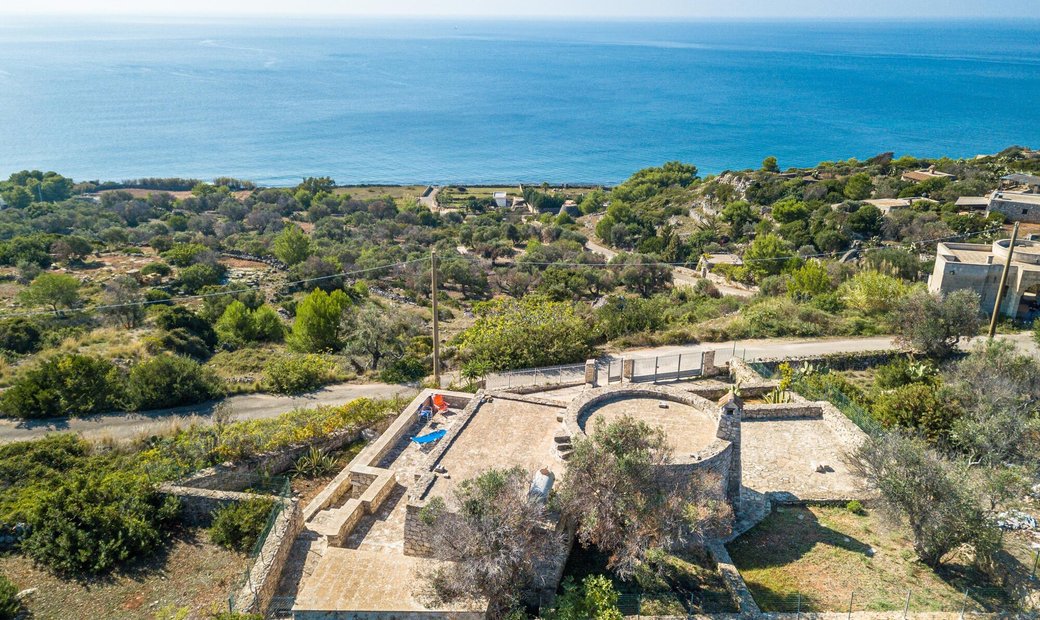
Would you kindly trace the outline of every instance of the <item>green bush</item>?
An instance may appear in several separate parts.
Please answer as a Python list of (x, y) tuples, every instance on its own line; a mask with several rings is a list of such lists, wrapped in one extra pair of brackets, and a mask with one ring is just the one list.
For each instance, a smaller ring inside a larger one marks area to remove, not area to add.
[(0, 321), (0, 349), (21, 354), (32, 353), (40, 348), (41, 333), (36, 323), (26, 318), (18, 317)]
[(415, 357), (409, 356), (405, 356), (389, 364), (381, 373), (380, 377), (383, 382), (395, 384), (412, 383), (422, 380), (430, 371), (426, 364), (421, 360)]
[(53, 489), (41, 492), (29, 515), (30, 534), (22, 543), (22, 550), (35, 560), (60, 573), (79, 575), (106, 572), (128, 559), (144, 557), (160, 545), (179, 509), (177, 498), (160, 495), (145, 476), (131, 471), (94, 467), (74, 470), (63, 476)]
[(264, 388), (276, 393), (287, 394), (295, 394), (310, 391), (334, 381), (336, 377), (336, 366), (333, 361), (321, 355), (315, 354), (306, 354), (302, 355), (294, 355), (273, 359), (266, 365), (264, 373)]
[(214, 512), (210, 533), (213, 543), (232, 550), (243, 552), (252, 549), (263, 533), (274, 505), (272, 500), (261, 498), (256, 498), (226, 505)]
[(219, 381), (211, 370), (188, 358), (174, 355), (160, 355), (136, 364), (130, 371), (127, 392), (129, 406), (135, 410), (157, 409), (201, 402), (212, 399), (221, 393)]
[(921, 383), (913, 383), (880, 394), (875, 398), (873, 413), (885, 426), (898, 426), (922, 431), (928, 439), (934, 441), (943, 437), (948, 433), (953, 421), (951, 414), (953, 409), (947, 406), (940, 397), (936, 387)]
[(852, 500), (847, 503), (845, 507), (846, 511), (852, 514), (859, 515), (865, 514), (864, 508), (862, 504), (859, 500)]
[(29, 369), (16, 379), (13, 385), (0, 396), (0, 405), (3, 415), (24, 418), (36, 418), (66, 416), (80, 416), (116, 409), (121, 404), (124, 388), (124, 378), (114, 364), (100, 357), (75, 354), (65, 354), (46, 360)]
[(3, 575), (0, 575), (0, 620), (13, 620), (19, 612), (20, 605), (16, 597), (18, 591), (15, 585)]

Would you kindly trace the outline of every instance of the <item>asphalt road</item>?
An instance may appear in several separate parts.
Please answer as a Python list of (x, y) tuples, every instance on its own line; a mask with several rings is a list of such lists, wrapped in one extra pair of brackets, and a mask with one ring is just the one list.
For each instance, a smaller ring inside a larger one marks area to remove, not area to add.
[[(0, 418), (0, 443), (38, 438), (53, 432), (75, 432), (89, 439), (108, 438), (122, 440), (159, 432), (177, 425), (209, 422), (215, 402), (187, 407), (129, 414), (115, 413), (76, 419), (37, 420), (21, 422)], [(867, 338), (769, 339), (708, 343), (694, 345), (628, 349), (610, 356), (637, 358), (716, 350), (716, 364), (723, 364), (734, 356), (748, 359), (807, 356), (846, 352), (858, 352), (896, 348), (892, 337), (871, 337)], [(313, 393), (294, 397), (265, 394), (238, 395), (228, 398), (235, 421), (275, 417), (294, 408), (331, 404), (341, 404), (360, 397), (384, 398), (396, 395), (411, 397), (417, 392), (405, 386), (381, 384), (337, 384)], [(997, 337), (1012, 340), (1024, 352), (1038, 357), (1040, 350), (1029, 332)], [(968, 348), (985, 337), (978, 337), (962, 343), (962, 348)]]
[[(75, 432), (88, 439), (104, 439), (125, 440), (144, 435), (154, 434), (178, 425), (184, 426), (194, 423), (208, 423), (217, 401), (197, 405), (138, 413), (114, 413), (74, 419), (57, 419), (22, 421), (0, 419), (0, 443), (32, 439), (56, 432)], [(386, 398), (399, 395), (411, 398), (417, 391), (405, 386), (381, 384), (336, 384), (312, 393), (296, 396), (282, 396), (267, 394), (253, 394), (232, 396), (225, 400), (230, 404), (234, 420), (248, 420), (274, 417), (298, 407), (342, 404), (359, 397)]]

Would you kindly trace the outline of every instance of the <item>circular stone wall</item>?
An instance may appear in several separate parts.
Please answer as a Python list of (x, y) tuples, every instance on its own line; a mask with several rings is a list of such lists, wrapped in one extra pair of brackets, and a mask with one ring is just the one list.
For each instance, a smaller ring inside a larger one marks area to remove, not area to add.
[(728, 447), (729, 443), (717, 438), (719, 422), (714, 403), (696, 395), (678, 389), (654, 385), (636, 386), (629, 384), (591, 389), (570, 404), (564, 416), (564, 424), (568, 434), (575, 438), (582, 437), (592, 432), (596, 424), (613, 422), (623, 416), (629, 416), (650, 426), (662, 429), (673, 452), (673, 458), (678, 463), (696, 463), (710, 458)]

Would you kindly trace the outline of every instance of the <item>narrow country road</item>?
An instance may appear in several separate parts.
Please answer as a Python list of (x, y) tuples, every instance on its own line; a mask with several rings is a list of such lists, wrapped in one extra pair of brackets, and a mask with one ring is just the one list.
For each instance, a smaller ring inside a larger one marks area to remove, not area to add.
[[(892, 336), (875, 337), (794, 339), (790, 338), (745, 340), (670, 346), (626, 349), (608, 356), (615, 359), (623, 357), (636, 358), (701, 352), (712, 350), (716, 351), (716, 364), (723, 364), (733, 357), (750, 360), (768, 358), (797, 357), (892, 349), (897, 348)], [(1012, 340), (1021, 352), (1040, 357), (1040, 349), (1034, 341), (1030, 331), (1007, 335), (997, 335), (996, 339)], [(986, 336), (978, 336), (961, 343), (960, 348), (968, 350), (976, 343), (984, 341)]]
[[(18, 421), (9, 419), (0, 419), (0, 443), (32, 439), (56, 432), (75, 432), (88, 439), (104, 439), (127, 440), (142, 435), (153, 434), (176, 425), (187, 425), (193, 423), (208, 423), (217, 401), (184, 407), (136, 413), (115, 413), (92, 416), (85, 418)], [(360, 397), (387, 398), (397, 395), (411, 397), (417, 392), (408, 386), (381, 384), (335, 384), (312, 393), (296, 396), (283, 396), (267, 394), (252, 394), (232, 396), (225, 400), (230, 404), (234, 421), (274, 417), (298, 407), (312, 407), (320, 405), (338, 405)]]

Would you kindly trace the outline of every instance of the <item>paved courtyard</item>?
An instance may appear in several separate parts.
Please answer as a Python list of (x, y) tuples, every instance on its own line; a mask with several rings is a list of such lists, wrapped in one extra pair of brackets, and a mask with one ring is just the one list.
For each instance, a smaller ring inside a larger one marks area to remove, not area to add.
[(488, 468), (506, 468), (518, 465), (531, 472), (547, 466), (559, 476), (562, 470), (556, 456), (554, 436), (561, 426), (557, 418), (560, 408), (530, 402), (494, 397), (491, 401), (483, 403), (437, 463), (446, 469), (447, 475), (439, 475), (429, 495), (448, 495), (457, 483), (474, 477)]
[[(775, 492), (787, 492), (801, 499), (833, 499), (862, 497), (864, 489), (860, 479), (853, 474), (846, 462), (846, 453), (855, 447), (848, 445), (832, 427), (828, 419), (790, 419), (786, 420), (745, 420), (742, 425), (743, 485), (760, 493)], [(824, 466), (832, 470), (822, 474), (815, 471), (817, 466)]]

